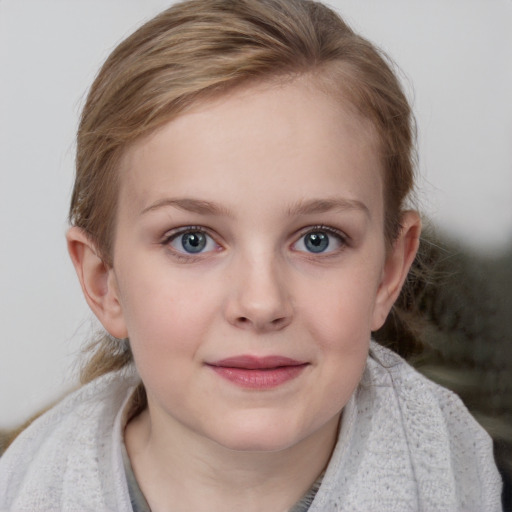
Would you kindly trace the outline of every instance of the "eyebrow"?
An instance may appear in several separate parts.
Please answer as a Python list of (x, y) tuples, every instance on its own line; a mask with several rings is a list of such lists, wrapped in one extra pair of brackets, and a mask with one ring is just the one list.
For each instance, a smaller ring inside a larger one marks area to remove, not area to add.
[(166, 207), (173, 207), (190, 212), (205, 215), (222, 215), (231, 217), (232, 213), (228, 209), (209, 201), (186, 198), (164, 198), (153, 203), (141, 211), (140, 215)]
[[(331, 199), (313, 199), (305, 201), (299, 201), (287, 210), (287, 215), (292, 216), (323, 213), (331, 211), (362, 211), (366, 216), (370, 217), (370, 211), (362, 201), (342, 198), (333, 198)], [(165, 198), (156, 201), (141, 211), (140, 215), (166, 207), (172, 207), (198, 214), (205, 215), (214, 215), (234, 217), (231, 211), (213, 202), (189, 198)]]
[(315, 199), (304, 201), (299, 201), (288, 210), (288, 215), (292, 216), (322, 213), (333, 211), (361, 211), (368, 217), (370, 217), (370, 210), (362, 201), (343, 198), (332, 198), (330, 199)]

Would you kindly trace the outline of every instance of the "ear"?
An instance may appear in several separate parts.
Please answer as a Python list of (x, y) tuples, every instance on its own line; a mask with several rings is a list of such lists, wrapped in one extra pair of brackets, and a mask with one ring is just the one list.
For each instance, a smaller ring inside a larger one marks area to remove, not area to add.
[(68, 250), (79, 279), (84, 296), (90, 308), (108, 332), (113, 336), (120, 339), (128, 337), (120, 300), (116, 278), (113, 268), (107, 265), (101, 258), (95, 245), (81, 228), (71, 226), (66, 235)]
[(382, 279), (377, 292), (376, 302), (373, 314), (372, 331), (378, 330), (384, 323), (394, 303), (397, 299), (401, 290), (410, 268), (415, 258), (419, 245), (419, 240), (421, 232), (421, 221), (419, 215), (416, 211), (407, 211), (402, 214), (401, 222), (402, 228), (399, 235), (388, 254), (386, 260), (382, 275)]

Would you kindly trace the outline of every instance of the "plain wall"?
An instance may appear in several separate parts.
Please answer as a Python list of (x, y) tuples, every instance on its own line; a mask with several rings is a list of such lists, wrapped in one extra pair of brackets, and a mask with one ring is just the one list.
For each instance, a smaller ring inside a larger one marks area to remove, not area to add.
[[(66, 217), (73, 177), (74, 135), (85, 94), (99, 66), (114, 46), (140, 24), (171, 3), (159, 0), (0, 0), (0, 309), (2, 332), (0, 343), (0, 427), (13, 426), (69, 389), (76, 381), (76, 365), (81, 344), (90, 337), (93, 324), (65, 249)], [(512, 0), (334, 0), (329, 3), (340, 11), (356, 29), (387, 51), (401, 67), (407, 89), (417, 115), (419, 134), (421, 208), (439, 227), (479, 253), (498, 253), (512, 243)]]

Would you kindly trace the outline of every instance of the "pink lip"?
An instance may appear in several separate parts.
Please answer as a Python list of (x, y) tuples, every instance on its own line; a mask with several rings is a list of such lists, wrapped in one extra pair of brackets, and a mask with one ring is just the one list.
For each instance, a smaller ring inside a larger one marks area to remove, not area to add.
[(281, 356), (273, 356), (259, 357), (243, 355), (217, 361), (213, 363), (208, 364), (218, 375), (238, 386), (246, 388), (263, 390), (276, 387), (299, 376), (309, 363), (304, 362)]

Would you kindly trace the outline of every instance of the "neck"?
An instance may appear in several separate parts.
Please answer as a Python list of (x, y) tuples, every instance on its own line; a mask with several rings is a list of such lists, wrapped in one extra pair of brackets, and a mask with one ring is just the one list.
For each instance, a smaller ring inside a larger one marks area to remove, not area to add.
[(169, 509), (169, 503), (177, 510), (205, 511), (212, 512), (218, 511), (243, 510), (247, 512), (266, 510), (280, 512), (288, 510), (307, 492), (326, 466), (336, 441), (339, 416), (334, 418), (320, 429), (291, 447), (278, 451), (264, 452), (231, 450), (185, 429), (176, 428), (170, 429), (161, 418), (147, 409), (127, 425), (125, 436), (127, 450), (138, 482), (153, 512)]

